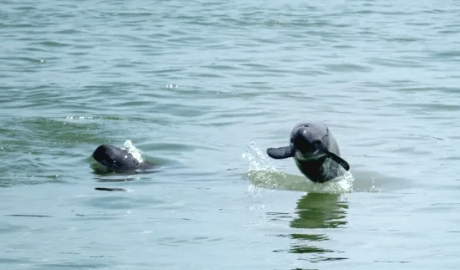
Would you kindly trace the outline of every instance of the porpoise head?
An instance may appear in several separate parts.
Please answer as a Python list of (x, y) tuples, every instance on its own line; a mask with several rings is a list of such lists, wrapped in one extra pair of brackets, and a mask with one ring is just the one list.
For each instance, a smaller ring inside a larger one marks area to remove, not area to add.
[(110, 145), (100, 145), (94, 152), (92, 156), (97, 161), (103, 165), (113, 170), (118, 171), (131, 171), (136, 170), (141, 168), (140, 163), (127, 151), (117, 147)]
[(338, 156), (339, 153), (338, 146), (333, 146), (336, 148), (334, 153), (328, 150), (331, 148), (329, 135), (331, 136), (327, 127), (323, 124), (319, 124), (301, 123), (294, 127), (291, 133), (290, 140), (290, 145), (286, 147), (274, 148), (267, 148), (267, 154), (274, 159), (283, 159), (293, 157), (298, 161), (304, 162), (317, 161), (329, 157), (342, 166), (344, 169), (349, 170), (350, 166), (345, 160)]
[(318, 128), (309, 124), (303, 124), (295, 127), (291, 134), (290, 140), (290, 144), (294, 149), (294, 157), (297, 159), (302, 161), (317, 160), (327, 157), (328, 155), (329, 141), (325, 138), (329, 136), (328, 129), (325, 134), (321, 132)]

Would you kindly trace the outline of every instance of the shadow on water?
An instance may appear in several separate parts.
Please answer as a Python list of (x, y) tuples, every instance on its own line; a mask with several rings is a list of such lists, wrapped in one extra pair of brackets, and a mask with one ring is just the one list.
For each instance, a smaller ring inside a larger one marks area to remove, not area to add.
[(293, 233), (289, 235), (293, 241), (290, 251), (288, 252), (313, 256), (310, 258), (301, 258), (313, 262), (325, 261), (344, 260), (349, 258), (337, 256), (337, 253), (343, 253), (342, 251), (338, 251), (321, 247), (321, 243), (330, 239), (324, 232), (325, 231), (316, 229), (334, 229), (348, 224), (345, 219), (348, 206), (345, 201), (340, 200), (340, 194), (316, 193), (309, 193), (298, 200), (296, 211), (298, 217), (293, 219), (290, 223), (290, 227), (296, 229), (310, 229), (308, 230), (299, 230), (301, 233)]

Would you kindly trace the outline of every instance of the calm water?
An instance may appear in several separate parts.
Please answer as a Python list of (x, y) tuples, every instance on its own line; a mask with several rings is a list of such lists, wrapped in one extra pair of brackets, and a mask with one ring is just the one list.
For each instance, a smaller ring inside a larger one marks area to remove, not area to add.
[[(460, 265), (460, 168), (460, 71), (460, 4), (455, 1), (292, 1), (111, 1), (2, 1), (0, 8), (0, 158), (0, 217), (0, 269), (458, 269)], [(267, 147), (286, 145), (293, 125), (305, 120), (326, 122), (339, 143), (343, 157), (352, 165), (351, 173), (338, 182), (316, 186), (301, 177), (292, 160), (272, 161), (264, 154)], [(99, 144), (107, 143), (121, 146), (128, 139), (150, 159), (159, 164), (157, 173), (134, 175), (99, 175), (94, 172), (90, 155)], [(122, 188), (128, 191), (106, 192), (95, 188)]]

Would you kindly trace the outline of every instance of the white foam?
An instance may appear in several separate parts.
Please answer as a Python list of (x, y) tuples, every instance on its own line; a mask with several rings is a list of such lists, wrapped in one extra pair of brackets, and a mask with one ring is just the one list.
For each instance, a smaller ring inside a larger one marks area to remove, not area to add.
[(249, 172), (252, 171), (273, 171), (271, 172), (277, 171), (274, 167), (271, 162), (267, 157), (268, 156), (264, 155), (253, 139), (249, 143), (247, 151), (242, 154), (242, 158), (248, 159), (249, 163)]
[(143, 152), (135, 147), (130, 140), (126, 140), (122, 147), (122, 149), (126, 150), (129, 153), (140, 163), (144, 162)]

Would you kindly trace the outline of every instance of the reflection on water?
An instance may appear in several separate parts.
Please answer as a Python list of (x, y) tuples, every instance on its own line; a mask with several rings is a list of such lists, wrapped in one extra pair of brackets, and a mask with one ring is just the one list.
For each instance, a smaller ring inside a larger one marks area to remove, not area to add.
[(290, 227), (297, 229), (310, 229), (308, 230), (302, 230), (306, 233), (294, 233), (289, 236), (294, 240), (291, 246), (290, 252), (302, 254), (310, 254), (314, 256), (307, 259), (312, 262), (336, 260), (343, 260), (348, 258), (332, 255), (335, 253), (343, 253), (342, 251), (338, 251), (321, 247), (321, 242), (329, 241), (329, 237), (321, 230), (315, 233), (315, 229), (332, 229), (347, 225), (345, 218), (348, 207), (345, 201), (340, 201), (340, 194), (314, 193), (308, 193), (299, 200), (296, 209), (298, 216), (290, 222)]
[(299, 218), (295, 219), (291, 222), (291, 227), (296, 228), (308, 228), (312, 229), (319, 228), (336, 228), (339, 226), (346, 224), (345, 218), (346, 210), (349, 206), (343, 201), (339, 201), (340, 195), (338, 194), (316, 193), (309, 193), (300, 199), (297, 206), (297, 213), (299, 214)]
[[(328, 246), (329, 236), (325, 233), (327, 229), (334, 229), (348, 224), (345, 219), (348, 206), (346, 202), (340, 199), (344, 193), (350, 193), (353, 189), (354, 176), (349, 172), (332, 181), (329, 181), (323, 184), (314, 183), (310, 181), (303, 176), (287, 174), (276, 169), (272, 165), (253, 140), (242, 157), (249, 159), (250, 167), (246, 178), (256, 186), (265, 188), (304, 191), (308, 193), (298, 201), (296, 209), (297, 217), (290, 221), (290, 227), (295, 229), (295, 233), (287, 235), (282, 235), (282, 237), (289, 237), (293, 239), (291, 247), (287, 252), (299, 254), (299, 256), (309, 256), (305, 258), (301, 257), (302, 260), (307, 260), (312, 262), (342, 260), (349, 259), (338, 255), (344, 252), (321, 246)], [(268, 215), (289, 218), (289, 213), (267, 213)], [(273, 252), (281, 252), (285, 250), (276, 250)]]

